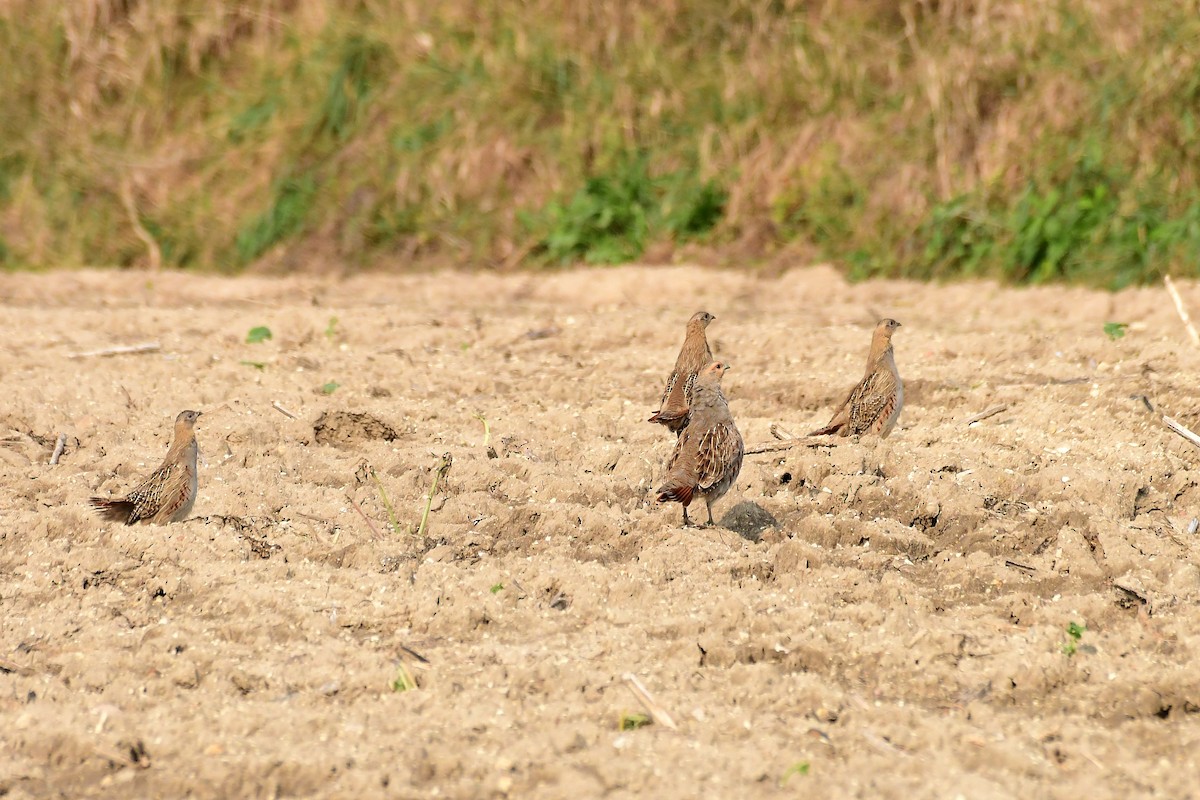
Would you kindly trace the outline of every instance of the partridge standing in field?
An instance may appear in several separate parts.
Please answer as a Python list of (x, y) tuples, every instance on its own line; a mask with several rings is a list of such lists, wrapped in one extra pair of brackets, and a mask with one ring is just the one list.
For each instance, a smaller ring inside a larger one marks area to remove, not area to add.
[(665, 425), (670, 430), (678, 434), (688, 423), (689, 415), (697, 373), (714, 360), (705, 335), (706, 328), (715, 317), (708, 312), (702, 311), (693, 315), (687, 324), (685, 338), (673, 370), (667, 381), (659, 410), (652, 415), (648, 421)]
[(704, 498), (708, 509), (708, 525), (714, 524), (711, 506), (727, 492), (738, 476), (744, 453), (744, 444), (720, 387), (720, 380), (729, 366), (722, 362), (714, 362), (703, 369), (696, 379), (690, 412), (690, 421), (682, 431), (668, 465), (667, 475), (657, 497), (658, 503), (673, 501), (683, 504), (683, 525), (690, 526), (687, 508), (696, 496)]
[(826, 427), (808, 434), (812, 436), (832, 434), (843, 436), (866, 434), (876, 434), (885, 439), (894, 428), (903, 406), (903, 385), (896, 366), (891, 340), (894, 330), (902, 325), (892, 319), (882, 319), (875, 328), (869, 353), (864, 377), (840, 406)]
[(191, 511), (197, 495), (198, 483), (197, 463), (198, 445), (195, 437), (194, 426), (201, 412), (186, 410), (178, 415), (175, 421), (173, 439), (161, 466), (124, 498), (107, 498), (93, 497), (90, 502), (104, 517), (130, 525), (140, 521), (162, 524), (184, 520)]

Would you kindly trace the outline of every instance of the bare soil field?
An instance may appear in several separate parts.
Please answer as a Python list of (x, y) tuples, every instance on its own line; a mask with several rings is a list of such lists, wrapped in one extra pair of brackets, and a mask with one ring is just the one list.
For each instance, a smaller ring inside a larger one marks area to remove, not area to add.
[[(0, 736), (0, 797), (712, 797), (1017, 798), (1200, 797), (1200, 536), (1189, 524), (1200, 511), (1200, 450), (1161, 425), (1163, 412), (1200, 428), (1200, 359), (1162, 288), (1119, 292), (886, 282), (851, 285), (823, 267), (771, 277), (685, 268), (624, 268), (555, 273), (265, 278), (90, 272), (0, 275)], [(771, 429), (800, 434), (821, 426), (862, 370), (874, 320), (891, 315), (908, 404), (890, 439), (847, 439), (750, 454), (712, 529), (682, 529), (679, 505), (653, 502), (674, 437), (649, 423), (691, 314), (701, 308), (717, 315), (708, 332), (715, 354), (733, 364), (723, 388), (748, 446), (786, 444)], [(163, 528), (102, 522), (86, 498), (123, 494), (162, 460), (176, 413), (199, 409), (200, 495), (189, 520)], [(637, 676), (667, 717), (623, 731), (622, 716), (646, 711), (624, 677)], [(151, 352), (72, 358), (83, 353), (149, 342)], [(1183, 297), (1200, 310), (1200, 286), (1183, 284)], [(1120, 339), (1105, 335), (1106, 321), (1130, 324)], [(428, 498), (444, 453), (453, 463)], [(58, 465), (48, 463), (61, 433), (67, 440)], [(247, 344), (256, 325), (274, 337)]]

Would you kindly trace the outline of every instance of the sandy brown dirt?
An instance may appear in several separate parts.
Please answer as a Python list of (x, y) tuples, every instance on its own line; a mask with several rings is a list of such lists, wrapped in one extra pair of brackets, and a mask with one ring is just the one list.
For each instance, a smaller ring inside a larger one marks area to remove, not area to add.
[[(850, 286), (824, 268), (769, 278), (697, 270), (633, 268), (543, 275), (245, 279), (89, 272), (0, 276), (0, 375), (0, 795), (7, 797), (715, 797), (1025, 798), (1196, 797), (1200, 764), (1200, 534), (1187, 531), (1200, 499), (1200, 450), (1165, 430), (1143, 400), (1200, 428), (1200, 359), (1161, 289), (1108, 293), (886, 283)], [(771, 442), (772, 422), (798, 434), (819, 426), (861, 371), (873, 319), (892, 315), (904, 323), (894, 341), (909, 401), (893, 437), (751, 455), (717, 515), (767, 512), (778, 522), (754, 542), (728, 529), (681, 530), (679, 508), (650, 502), (672, 439), (648, 423), (692, 311), (714, 312), (713, 350), (734, 364), (724, 388), (748, 444)], [(190, 520), (167, 527), (104, 524), (85, 505), (88, 495), (121, 493), (161, 460), (175, 413), (200, 408), (201, 493)], [(678, 723), (618, 731), (620, 715), (641, 710), (621, 677), (634, 672)], [(413, 535), (441, 454), (454, 457), (422, 537)], [(159, 353), (71, 359), (75, 352), (157, 340)], [(69, 436), (61, 464), (47, 465), (59, 432)], [(1000, 403), (1008, 410), (968, 427), (969, 416)], [(1103, 334), (1106, 320), (1132, 324), (1119, 341)], [(273, 340), (247, 345), (246, 331), (264, 324)], [(420, 687), (392, 691), (403, 664)], [(390, 532), (383, 487), (402, 530)], [(1200, 286), (1184, 285), (1185, 298), (1200, 309)]]

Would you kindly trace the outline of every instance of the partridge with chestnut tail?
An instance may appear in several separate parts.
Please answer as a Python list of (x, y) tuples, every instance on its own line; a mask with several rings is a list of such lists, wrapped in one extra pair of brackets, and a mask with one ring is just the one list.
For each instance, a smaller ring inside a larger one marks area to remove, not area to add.
[(185, 519), (192, 509), (197, 495), (198, 485), (197, 461), (198, 449), (194, 427), (201, 412), (186, 410), (178, 415), (175, 421), (173, 438), (162, 465), (124, 498), (110, 498), (92, 497), (90, 502), (104, 517), (130, 525), (139, 522), (165, 524)]
[(875, 328), (869, 353), (864, 377), (843, 402), (825, 427), (808, 434), (814, 436), (831, 434), (841, 436), (876, 434), (885, 439), (892, 431), (902, 410), (904, 401), (903, 384), (897, 369), (891, 340), (894, 330), (902, 325), (892, 319), (882, 319)]
[(657, 495), (657, 502), (680, 502), (683, 507), (683, 524), (689, 527), (688, 507), (696, 497), (704, 498), (708, 512), (708, 525), (714, 524), (712, 505), (730, 489), (739, 474), (744, 452), (743, 440), (735, 424), (720, 385), (721, 379), (729, 365), (719, 361), (708, 365), (697, 375), (690, 410), (690, 421), (682, 431), (668, 465), (667, 475)]

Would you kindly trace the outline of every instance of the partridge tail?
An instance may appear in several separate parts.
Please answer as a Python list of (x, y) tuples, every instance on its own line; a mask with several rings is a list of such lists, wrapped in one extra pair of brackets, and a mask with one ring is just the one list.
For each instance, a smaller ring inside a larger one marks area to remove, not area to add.
[(681, 502), (685, 507), (691, 503), (693, 497), (694, 489), (691, 485), (665, 484), (659, 491), (657, 498), (657, 502), (661, 503), (670, 502)]
[(135, 506), (133, 502), (123, 499), (92, 497), (90, 503), (103, 517), (110, 520), (132, 524), (132, 517)]
[(688, 408), (676, 409), (668, 407), (664, 408), (654, 413), (647, 421), (671, 426), (684, 422), (688, 415)]

